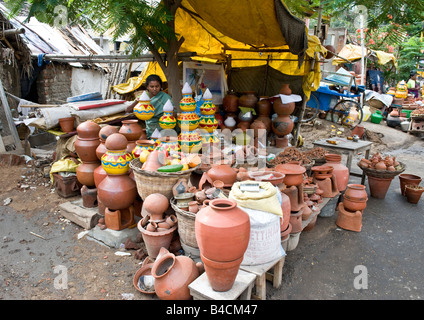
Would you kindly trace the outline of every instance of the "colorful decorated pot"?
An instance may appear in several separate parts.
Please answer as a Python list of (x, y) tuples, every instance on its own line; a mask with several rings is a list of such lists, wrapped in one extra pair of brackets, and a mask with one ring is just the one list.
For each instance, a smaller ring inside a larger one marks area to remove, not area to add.
[(141, 120), (149, 120), (154, 116), (155, 110), (154, 106), (151, 104), (150, 99), (145, 91), (140, 97), (138, 102), (134, 108), (133, 111), (136, 117)]
[(117, 175), (124, 174), (128, 172), (129, 168), (129, 163), (133, 158), (131, 154), (124, 149), (119, 151), (109, 150), (103, 155), (101, 160), (103, 168), (108, 174)]
[(213, 113), (212, 115), (202, 115), (202, 116), (199, 123), (199, 128), (204, 130), (209, 133), (213, 133), (218, 127), (218, 122), (215, 117)]
[(167, 151), (168, 153), (172, 151), (177, 152), (178, 152), (180, 151), (180, 147), (179, 142), (177, 137), (165, 136), (167, 137), (162, 137), (158, 139), (159, 143), (157, 147), (156, 146), (156, 150), (160, 150)]
[(137, 140), (136, 143), (136, 147), (131, 151), (133, 158), (138, 158), (143, 151), (143, 150), (147, 150), (148, 152), (152, 152), (155, 148), (155, 144), (153, 141), (149, 140)]
[(195, 130), (198, 126), (200, 121), (199, 117), (195, 111), (190, 111), (192, 112), (183, 112), (178, 115), (177, 122), (182, 131), (190, 131)]
[(183, 88), (182, 93), (182, 98), (180, 101), (180, 107), (181, 111), (186, 112), (190, 112), (195, 111), (196, 107), (196, 101), (193, 99), (192, 94), (192, 90), (188, 83), (186, 82)]
[(202, 137), (196, 132), (198, 131), (183, 131), (179, 134), (178, 139), (178, 141), (180, 148), (181, 151), (187, 153), (195, 153), (199, 151), (202, 147)]

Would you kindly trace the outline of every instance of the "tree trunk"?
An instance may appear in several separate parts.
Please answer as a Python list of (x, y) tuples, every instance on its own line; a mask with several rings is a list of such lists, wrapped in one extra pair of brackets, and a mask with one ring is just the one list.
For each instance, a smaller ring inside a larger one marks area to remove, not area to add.
[(176, 112), (180, 112), (179, 103), (182, 97), (182, 88), (179, 77), (178, 60), (177, 55), (179, 46), (177, 41), (171, 40), (169, 44), (169, 49), (167, 53), (167, 66), (164, 72), (166, 76), (168, 84), (168, 91), (172, 98), (172, 101)]

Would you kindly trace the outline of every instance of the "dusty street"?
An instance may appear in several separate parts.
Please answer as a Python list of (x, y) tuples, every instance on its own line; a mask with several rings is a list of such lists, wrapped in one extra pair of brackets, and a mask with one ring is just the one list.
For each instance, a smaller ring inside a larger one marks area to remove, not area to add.
[[(140, 266), (140, 260), (134, 259), (134, 250), (128, 250), (131, 256), (120, 256), (115, 254), (118, 250), (107, 247), (80, 235), (84, 229), (61, 216), (58, 205), (74, 198), (63, 199), (56, 194), (42, 168), (25, 165), (11, 166), (0, 163), (0, 175), (3, 181), (0, 190), (0, 228), (1, 240), (0, 299), (35, 300), (120, 300), (124, 299), (141, 300), (158, 300), (156, 296), (144, 295), (137, 291), (132, 284), (133, 275)], [(415, 250), (407, 263), (418, 270), (423, 262), (422, 239), (408, 234), (407, 226), (396, 228), (400, 220), (390, 220), (390, 216), (380, 210), (400, 210), (393, 218), (399, 219), (399, 213), (408, 209), (421, 219), (412, 230), (418, 232), (418, 226), (422, 226), (423, 201), (413, 207), (398, 195), (398, 179), (394, 179), (388, 201), (370, 201), (370, 214), (365, 218), (363, 231), (359, 233), (341, 231), (334, 223), (335, 218), (323, 219), (319, 218), (314, 229), (302, 236), (298, 247), (287, 256), (283, 274), (283, 288), (267, 290), (267, 299), (380, 299), (388, 298), (401, 299), (422, 299), (424, 295), (422, 285), (423, 279), (418, 278), (414, 284), (412, 279), (415, 274), (408, 276), (409, 295), (403, 295), (404, 288), (398, 292), (389, 284), (401, 280), (397, 278), (393, 280), (381, 279), (381, 285), (372, 292), (361, 296), (356, 290), (344, 290), (343, 274), (337, 274), (337, 269), (331, 269), (335, 258), (342, 266), (344, 261), (355, 260), (351, 255), (359, 254), (355, 261), (362, 261), (366, 265), (369, 259), (392, 258), (393, 252), (389, 254), (382, 244), (396, 236), (396, 240), (409, 236), (410, 240), (403, 243), (402, 250)], [(381, 141), (371, 151), (389, 152), (408, 165), (406, 172), (424, 176), (424, 142), (419, 138), (384, 126), (385, 130), (366, 122), (366, 127)], [(305, 145), (320, 137), (315, 132), (304, 129)], [(61, 287), (64, 271), (67, 276), (67, 288)], [(328, 128), (318, 130), (323, 137), (328, 133)], [(397, 269), (395, 262), (390, 268)], [(357, 183), (359, 178), (351, 178)], [(399, 230), (405, 234), (395, 234)]]

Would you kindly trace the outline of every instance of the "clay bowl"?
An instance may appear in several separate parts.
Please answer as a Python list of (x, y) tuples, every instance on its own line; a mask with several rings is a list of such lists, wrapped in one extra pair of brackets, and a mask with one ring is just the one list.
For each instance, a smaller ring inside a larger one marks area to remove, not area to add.
[(254, 180), (259, 181), (265, 182), (269, 182), (275, 186), (281, 184), (284, 180), (285, 174), (275, 171), (259, 171), (255, 172), (248, 172), (249, 177)]
[[(136, 289), (140, 292), (147, 294), (155, 294), (154, 283), (154, 279), (151, 273), (151, 268), (152, 270), (153, 263), (147, 263), (149, 264), (141, 265), (143, 266), (139, 269), (137, 271), (134, 275), (133, 280), (133, 284)], [(140, 284), (143, 284), (139, 286), (139, 281), (141, 277), (148, 277), (150, 278), (150, 275), (153, 279), (153, 285), (151, 286), (145, 285), (151, 281), (147, 281), (143, 282), (143, 278), (141, 279)]]
[(298, 164), (288, 163), (284, 164), (279, 164), (274, 167), (275, 171), (282, 173), (285, 175), (283, 182), (287, 187), (299, 185), (303, 183), (303, 176), (306, 171), (306, 168)]

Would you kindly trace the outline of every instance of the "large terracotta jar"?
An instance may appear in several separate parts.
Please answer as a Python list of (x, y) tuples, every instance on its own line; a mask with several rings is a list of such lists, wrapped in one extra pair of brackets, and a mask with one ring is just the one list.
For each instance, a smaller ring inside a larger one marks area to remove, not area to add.
[(95, 186), (94, 173), (95, 170), (100, 164), (101, 163), (97, 160), (92, 162), (87, 161), (80, 164), (77, 168), (76, 173), (77, 179), (82, 185), (86, 185), (87, 187), (91, 187)]
[(289, 115), (277, 115), (277, 116), (272, 122), (272, 128), (273, 132), (277, 135), (282, 136), (289, 134), (293, 130), (294, 126), (294, 122), (291, 119)]
[(281, 231), (282, 231), (286, 230), (288, 226), (290, 221), (291, 207), (291, 202), (289, 196), (287, 195), (283, 192), (281, 192), (282, 200), (282, 204), (281, 206), (283, 214), (281, 226)]
[(197, 213), (195, 221), (195, 230), (196, 238), (201, 254), (205, 257), (212, 260), (226, 262), (233, 261), (243, 256), (248, 246), (250, 235), (250, 219), (246, 212), (240, 209), (235, 201), (228, 199), (214, 199), (209, 202), (209, 206), (203, 208)]
[(96, 151), (97, 158), (100, 160), (103, 155), (107, 150), (105, 144), (105, 142), (109, 135), (113, 134), (114, 133), (118, 133), (119, 129), (116, 127), (111, 125), (107, 125), (103, 127), (102, 127), (99, 132), (99, 139), (100, 143), (97, 148)]
[(129, 141), (134, 141), (139, 140), (140, 137), (142, 133), (142, 129), (140, 125), (138, 124), (138, 120), (134, 119), (129, 119), (131, 120), (124, 120), (123, 119), (121, 128), (119, 129), (119, 133), (123, 134), (127, 139)]
[(257, 108), (257, 112), (259, 116), (265, 116), (269, 117), (272, 111), (272, 105), (268, 97), (261, 96), (256, 104)]
[(164, 250), (161, 255), (157, 258), (153, 264), (151, 272), (153, 277), (155, 278), (155, 294), (162, 300), (188, 300), (192, 299), (188, 285), (192, 282), (199, 276), (199, 271), (194, 261), (190, 258), (186, 256), (176, 256), (167, 250)]
[(238, 100), (239, 106), (242, 107), (250, 108), (254, 108), (256, 104), (258, 101), (258, 99), (255, 92), (253, 91), (245, 91), (247, 92), (243, 92), (243, 93)]
[(361, 211), (365, 209), (366, 207), (367, 202), (368, 198), (365, 186), (360, 184), (348, 184), (346, 190), (344, 194), (343, 199), (344, 208), (350, 211), (357, 211), (357, 210)]
[(343, 192), (346, 188), (348, 184), (349, 180), (349, 170), (346, 166), (341, 163), (342, 157), (341, 155), (335, 154), (326, 154), (325, 157), (326, 161), (325, 165), (327, 165), (333, 167), (333, 175), (334, 175), (336, 179), (336, 183), (339, 191)]
[(85, 121), (78, 125), (76, 130), (77, 130), (78, 137), (86, 139), (98, 138), (98, 135), (101, 128), (98, 124), (92, 121)]
[(295, 104), (294, 102), (286, 103), (282, 103), (282, 102), (281, 98), (278, 98), (274, 100), (273, 105), (273, 111), (279, 115), (288, 115), (292, 114), (295, 109)]
[(214, 199), (209, 202), (209, 205), (203, 208), (196, 214), (195, 225), (195, 233), (201, 257), (205, 267), (205, 271), (212, 288), (216, 291), (227, 291), (232, 288), (245, 252), (248, 246), (250, 235), (250, 220), (248, 214), (237, 207), (237, 203), (229, 199)]
[(98, 196), (101, 202), (108, 208), (114, 210), (124, 209), (130, 207), (134, 202), (137, 195), (137, 190), (135, 181), (128, 176), (128, 174), (122, 174), (116, 175), (112, 174), (108, 174), (100, 183), (98, 187)]
[(100, 143), (99, 138), (99, 133), (100, 129), (101, 129), (99, 125), (91, 121), (86, 121), (77, 126), (77, 135), (78, 133), (77, 139), (74, 144), (75, 150), (82, 162), (86, 161), (91, 162), (98, 161), (96, 150)]
[(222, 100), (224, 111), (227, 113), (234, 113), (238, 111), (238, 99), (237, 95), (233, 92), (228, 92), (226, 96), (224, 96), (223, 101)]

